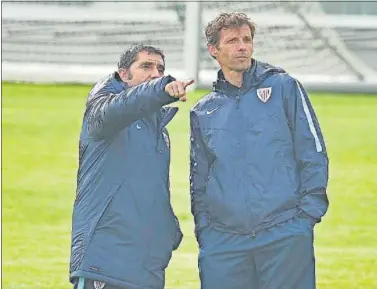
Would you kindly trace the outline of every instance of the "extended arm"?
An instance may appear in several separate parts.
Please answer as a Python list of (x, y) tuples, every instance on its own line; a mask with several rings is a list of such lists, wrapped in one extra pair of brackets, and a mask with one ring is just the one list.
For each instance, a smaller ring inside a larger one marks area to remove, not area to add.
[(105, 137), (113, 134), (123, 129), (138, 119), (157, 111), (164, 105), (171, 103), (177, 100), (169, 95), (165, 90), (165, 86), (175, 79), (167, 75), (166, 77), (155, 79), (127, 89), (117, 94), (109, 92), (106, 87), (101, 88), (93, 95), (90, 98), (87, 105), (88, 129), (89, 135), (95, 137)]

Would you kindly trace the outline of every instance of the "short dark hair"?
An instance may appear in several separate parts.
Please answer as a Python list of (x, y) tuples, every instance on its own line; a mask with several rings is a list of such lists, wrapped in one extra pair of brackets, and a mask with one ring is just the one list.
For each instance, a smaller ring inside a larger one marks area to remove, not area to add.
[(144, 51), (148, 52), (150, 54), (155, 54), (160, 55), (165, 65), (165, 56), (162, 50), (159, 48), (153, 46), (140, 44), (135, 44), (126, 50), (120, 55), (120, 59), (118, 63), (117, 64), (118, 69), (129, 69), (130, 67), (136, 60), (138, 53)]
[(209, 22), (205, 30), (205, 34), (207, 42), (207, 45), (212, 45), (217, 46), (220, 38), (220, 33), (222, 29), (235, 28), (241, 27), (243, 25), (249, 25), (253, 39), (254, 37), (256, 27), (255, 23), (251, 22), (248, 16), (244, 13), (239, 12), (235, 12), (227, 13), (224, 12), (219, 14), (216, 18)]

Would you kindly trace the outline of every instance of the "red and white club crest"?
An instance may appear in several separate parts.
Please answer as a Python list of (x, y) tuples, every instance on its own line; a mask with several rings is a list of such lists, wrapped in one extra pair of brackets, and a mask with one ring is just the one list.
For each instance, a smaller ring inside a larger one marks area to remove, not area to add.
[(94, 288), (97, 289), (103, 289), (105, 287), (106, 283), (98, 281), (94, 281), (93, 284)]
[(271, 95), (272, 89), (273, 88), (269, 87), (267, 88), (261, 88), (257, 89), (257, 95), (260, 100), (264, 103), (266, 103), (269, 99)]

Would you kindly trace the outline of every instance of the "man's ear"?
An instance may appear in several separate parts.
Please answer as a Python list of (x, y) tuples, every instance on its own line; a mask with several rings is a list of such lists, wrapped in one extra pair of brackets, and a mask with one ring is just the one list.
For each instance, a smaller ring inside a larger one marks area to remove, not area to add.
[(218, 51), (216, 47), (217, 46), (211, 45), (207, 45), (208, 50), (211, 56), (216, 59), (217, 57)]
[(129, 75), (129, 70), (124, 69), (120, 69), (119, 68), (118, 73), (123, 82), (127, 83), (127, 82)]

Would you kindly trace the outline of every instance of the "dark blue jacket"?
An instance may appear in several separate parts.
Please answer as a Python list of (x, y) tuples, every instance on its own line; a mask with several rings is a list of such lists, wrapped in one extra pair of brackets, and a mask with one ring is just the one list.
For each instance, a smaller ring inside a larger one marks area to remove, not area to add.
[(242, 87), (238, 88), (226, 81), (221, 71), (212, 91), (198, 102), (191, 111), (191, 164), (190, 177), (192, 209), (196, 225), (196, 234), (202, 228), (210, 225), (220, 230), (243, 234), (255, 234), (261, 229), (272, 226), (301, 213), (307, 215), (315, 224), (326, 213), (328, 206), (326, 191), (328, 179), (328, 159), (324, 142), (318, 122), (308, 97), (301, 84), (281, 69), (269, 65), (255, 60), (252, 68), (245, 72)]
[(177, 112), (177, 108), (162, 107), (177, 100), (165, 93), (164, 88), (174, 78), (167, 76), (128, 88), (115, 73), (97, 83), (89, 94), (81, 132), (79, 150), (79, 166), (77, 178), (77, 194), (73, 209), (72, 247), (70, 269), (70, 277), (71, 281), (78, 277), (83, 277), (127, 288), (164, 288), (164, 271), (170, 260), (172, 251), (179, 246), (182, 236), (178, 221), (173, 212), (170, 201), (169, 176), (170, 154), (169, 136), (165, 127)]

